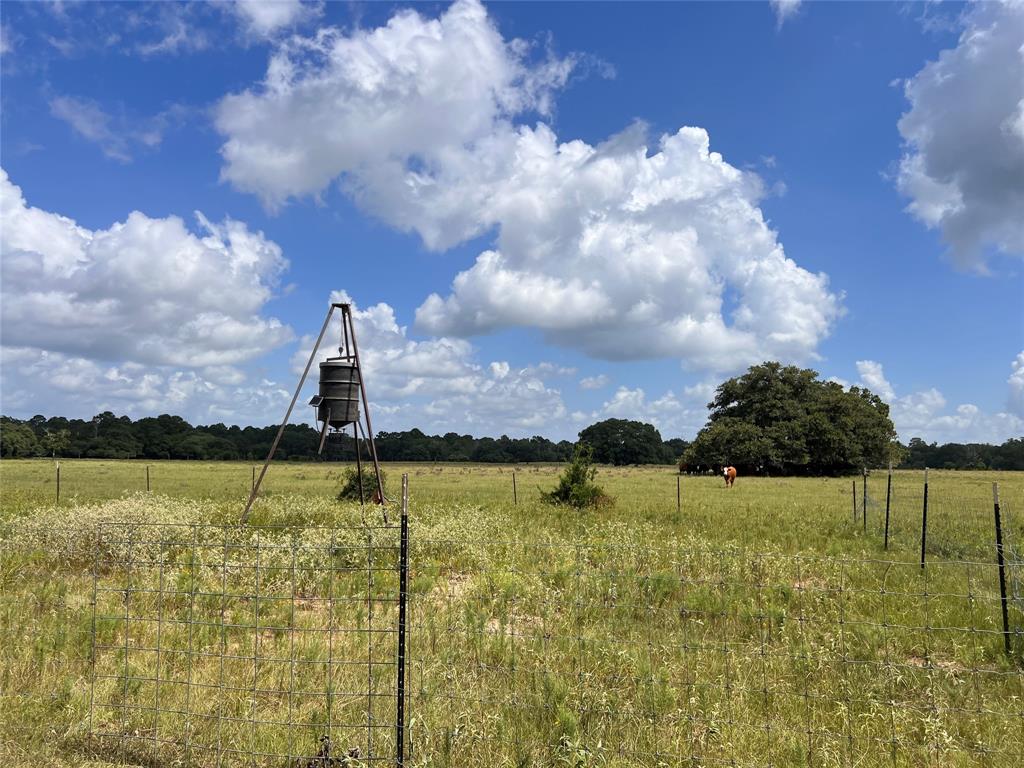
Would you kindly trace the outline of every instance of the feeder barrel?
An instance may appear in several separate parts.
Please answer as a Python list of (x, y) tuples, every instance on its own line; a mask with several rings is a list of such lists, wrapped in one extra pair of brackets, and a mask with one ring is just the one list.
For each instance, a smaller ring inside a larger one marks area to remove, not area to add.
[(320, 363), (319, 394), (310, 401), (317, 409), (317, 419), (338, 430), (359, 420), (360, 387), (358, 370), (353, 360), (328, 360)]

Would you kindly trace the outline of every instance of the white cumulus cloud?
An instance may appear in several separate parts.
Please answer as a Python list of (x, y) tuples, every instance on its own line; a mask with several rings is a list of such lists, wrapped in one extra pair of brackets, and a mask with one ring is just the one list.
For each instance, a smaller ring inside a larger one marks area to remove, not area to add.
[[(420, 163), (425, 170), (462, 154), (466, 146), (488, 139), (505, 126), (510, 116), (529, 110), (547, 111), (551, 90), (563, 84), (572, 68), (571, 61), (552, 58), (532, 66), (528, 62), (529, 46), (519, 41), (505, 42), (488, 18), (485, 9), (475, 0), (459, 0), (437, 19), (426, 19), (410, 9), (397, 12), (384, 27), (347, 34), (335, 27), (322, 28), (314, 37), (285, 40), (272, 57), (262, 85), (224, 98), (216, 110), (216, 125), (224, 136), (222, 177), (240, 189), (258, 194), (268, 207), (278, 207), (292, 197), (320, 194), (338, 177), (375, 212), (386, 214), (386, 200), (414, 181), (409, 167)], [(469, 220), (449, 223), (450, 233), (419, 221), (421, 233), (431, 247), (445, 247), (477, 232), (480, 225), (469, 211)], [(450, 204), (446, 217), (455, 215)]]
[[(805, 271), (788, 258), (756, 204), (760, 194), (759, 180), (732, 167), (710, 148), (706, 131), (689, 127), (660, 138), (656, 152), (649, 152), (642, 131), (633, 129), (597, 147), (578, 141), (560, 144), (551, 130), (543, 126), (519, 129), (507, 157), (510, 165), (488, 191), (487, 215), (499, 226), (497, 248), (480, 254), (474, 266), (456, 276), (449, 296), (430, 295), (417, 312), (417, 325), (436, 334), (472, 335), (512, 326), (540, 327), (549, 342), (579, 348), (602, 359), (680, 358), (691, 369), (734, 370), (769, 357), (795, 361), (809, 359), (840, 313), (840, 299), (829, 290), (826, 276)], [(472, 188), (469, 176), (451, 189)]]
[(908, 210), (928, 227), (939, 229), (958, 265), (983, 268), (988, 250), (1024, 257), (1024, 2), (977, 2), (967, 14), (957, 48), (944, 51), (903, 86), (911, 108), (898, 121), (906, 149), (899, 166), (898, 187), (911, 200)]
[(192, 370), (128, 363), (111, 364), (31, 347), (0, 347), (0, 379), (2, 383), (4, 412), (85, 418), (107, 410), (136, 418), (164, 413), (181, 416), (194, 423), (224, 422), (262, 425), (273, 422), (282, 413), (291, 395), (287, 388), (259, 378), (248, 379), (242, 371), (229, 366)]
[[(559, 390), (548, 383), (548, 379), (574, 374), (573, 370), (546, 363), (517, 368), (504, 361), (480, 362), (472, 345), (465, 340), (440, 337), (418, 340), (409, 337), (406, 326), (399, 325), (392, 307), (384, 302), (363, 309), (353, 305), (353, 317), (375, 430), (407, 429), (413, 427), (443, 431), (467, 431), (477, 435), (564, 434), (569, 415)], [(292, 360), (292, 371), (300, 374), (316, 338), (307, 336), (302, 339)], [(325, 340), (318, 356), (320, 360), (337, 354), (340, 319), (332, 327), (333, 336)], [(336, 291), (331, 300), (352, 303), (347, 294)], [(316, 370), (314, 365), (308, 390), (315, 388)]]
[(0, 170), (2, 297), (0, 341), (6, 346), (36, 348), (90, 360), (190, 367), (234, 365), (257, 356), (287, 341), (292, 333), (281, 321), (261, 314), (286, 263), (278, 246), (242, 223), (230, 219), (215, 225), (197, 213), (201, 234), (193, 234), (179, 217), (153, 218), (137, 211), (106, 229), (88, 230), (67, 217), (30, 206), (17, 186)]
[(841, 312), (841, 298), (830, 290), (826, 275), (808, 272), (788, 257), (758, 206), (763, 193), (760, 178), (727, 164), (701, 128), (685, 128), (659, 138), (652, 149), (640, 124), (600, 144), (560, 140), (548, 123), (527, 124), (527, 115), (546, 116), (579, 59), (537, 54), (528, 43), (504, 39), (478, 1), (459, 0), (435, 20), (411, 11), (400, 11), (383, 27), (346, 34), (330, 27), (307, 39), (291, 38), (273, 55), (263, 84), (220, 101), (216, 125), (224, 135), (222, 177), (240, 189), (255, 193), (272, 209), (304, 195), (321, 195), (335, 180), (366, 210), (400, 230), (416, 232), (428, 248), (441, 250), (485, 233), (496, 233), (495, 244), (455, 278), (448, 296), (430, 295), (416, 313), (417, 327), (436, 336), (465, 337), (514, 326), (539, 328), (549, 342), (579, 349), (603, 359), (678, 358), (691, 368), (733, 370), (769, 357), (793, 361), (809, 360)]
[(708, 412), (706, 405), (707, 388), (703, 384), (690, 388), (686, 388), (679, 394), (668, 391), (656, 399), (650, 400), (643, 388), (619, 387), (613, 395), (596, 411), (591, 414), (591, 420), (614, 418), (635, 420), (653, 424), (665, 439), (681, 436), (691, 440), (706, 423)]
[[(1024, 418), (1021, 414), (1001, 411), (993, 413), (984, 411), (974, 404), (962, 402), (951, 409), (945, 396), (936, 387), (904, 395), (898, 395), (885, 376), (883, 366), (875, 361), (858, 361), (856, 365), (860, 376), (859, 385), (870, 389), (890, 405), (890, 414), (900, 438), (905, 442), (914, 437), (920, 437), (928, 442), (974, 442), (1003, 443), (1007, 438), (1024, 436)], [(1024, 362), (1024, 352), (1014, 362), (1010, 382), (1012, 400), (1016, 375)]]
[(869, 360), (856, 361), (856, 367), (861, 381), (865, 386), (884, 400), (889, 401), (893, 399), (895, 393), (891, 385), (885, 377), (881, 363)]

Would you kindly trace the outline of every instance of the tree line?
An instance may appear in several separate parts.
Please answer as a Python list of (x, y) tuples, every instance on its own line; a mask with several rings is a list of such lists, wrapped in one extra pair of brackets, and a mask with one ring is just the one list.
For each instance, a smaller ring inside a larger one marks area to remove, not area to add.
[[(814, 371), (768, 361), (720, 384), (710, 405), (708, 422), (691, 443), (678, 438), (665, 440), (654, 426), (634, 420), (606, 419), (581, 430), (578, 440), (589, 447), (594, 462), (613, 465), (678, 464), (681, 471), (715, 472), (725, 465), (735, 465), (743, 474), (806, 475), (843, 474), (886, 465), (921, 468), (1024, 470), (1024, 439), (1010, 439), (1001, 445), (961, 444), (930, 445), (916, 437), (904, 446), (897, 441), (887, 404), (869, 390), (820, 380)], [(122, 459), (261, 460), (267, 455), (278, 427), (243, 427), (220, 424), (193, 426), (179, 416), (165, 415), (136, 420), (106, 412), (87, 420), (37, 415), (25, 421), (0, 416), (0, 455), (7, 457), (41, 456)], [(555, 442), (545, 438), (476, 437), (456, 434), (430, 435), (416, 429), (376, 434), (377, 455), (384, 461), (470, 462), (492, 463), (565, 462), (573, 457), (574, 443), (566, 440)], [(320, 433), (308, 424), (287, 425), (276, 454), (279, 460), (316, 460)], [(354, 440), (349, 434), (326, 442), (323, 460), (353, 460), (355, 455)]]
[[(38, 415), (24, 421), (0, 416), (0, 455), (7, 457), (43, 456), (110, 459), (261, 460), (268, 454), (278, 426), (252, 427), (228, 426), (222, 423), (194, 426), (180, 417), (167, 414), (135, 420), (106, 411), (88, 420)], [(518, 439), (505, 436), (476, 438), (459, 434), (427, 435), (416, 428), (405, 432), (380, 432), (374, 437), (378, 456), (384, 461), (451, 461), (501, 463), (530, 462), (563, 462), (572, 455), (572, 444), (568, 441), (555, 442), (539, 436)], [(278, 460), (316, 460), (320, 433), (308, 424), (289, 424), (284, 430), (276, 455)], [(356, 455), (352, 435), (331, 436), (320, 458), (327, 460), (353, 460)], [(368, 455), (364, 444), (363, 455)]]
[[(193, 426), (179, 416), (165, 415), (134, 420), (105, 411), (88, 420), (37, 415), (25, 421), (0, 416), (0, 455), (8, 458), (41, 456), (114, 459), (259, 460), (268, 454), (278, 426), (243, 427), (220, 424)], [(566, 440), (555, 442), (545, 438), (476, 437), (454, 433), (428, 435), (418, 429), (376, 433), (375, 446), (381, 461), (472, 462), (489, 463), (566, 462), (572, 457), (574, 443)], [(675, 464), (688, 444), (679, 438), (664, 441), (652, 424), (608, 418), (581, 431), (580, 438), (593, 447), (596, 461), (609, 464)], [(306, 423), (286, 426), (275, 457), (281, 460), (316, 460), (321, 434)], [(327, 440), (321, 459), (353, 461), (355, 448), (352, 435), (336, 435)]]

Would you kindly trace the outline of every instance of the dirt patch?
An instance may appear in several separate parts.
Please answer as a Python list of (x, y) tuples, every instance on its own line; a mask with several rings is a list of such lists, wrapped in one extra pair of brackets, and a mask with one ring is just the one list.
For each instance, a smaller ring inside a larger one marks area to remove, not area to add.
[(469, 589), (472, 578), (469, 574), (459, 573), (453, 573), (448, 576), (448, 581), (438, 581), (431, 590), (430, 595), (433, 599), (440, 601), (454, 601), (462, 599)]
[(915, 667), (925, 669), (929, 667), (952, 673), (962, 673), (967, 671), (967, 668), (960, 663), (955, 661), (934, 656), (927, 658), (915, 655), (913, 655), (907, 658), (907, 665)]
[(297, 610), (312, 612), (327, 612), (330, 604), (330, 600), (325, 598), (297, 598), (295, 600), (295, 606)]
[(518, 636), (532, 634), (543, 627), (543, 620), (537, 616), (514, 614), (505, 622), (504, 626), (499, 618), (493, 617), (488, 620), (484, 629), (484, 633), (490, 635), (513, 635)]

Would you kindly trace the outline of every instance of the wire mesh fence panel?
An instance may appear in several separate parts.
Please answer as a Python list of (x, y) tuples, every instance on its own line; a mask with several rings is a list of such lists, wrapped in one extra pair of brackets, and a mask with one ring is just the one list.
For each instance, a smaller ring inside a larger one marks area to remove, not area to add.
[(120, 762), (197, 765), (329, 766), (357, 759), (360, 764), (393, 763), (395, 743), (395, 687), (398, 548), (398, 526), (342, 528), (287, 528), (160, 524), (112, 525), (101, 526), (95, 541), (93, 597), (93, 661), (90, 718), (91, 733), (110, 744)]
[(887, 765), (1019, 765), (1024, 759), (1024, 688), (1021, 681), (1021, 647), (1004, 654), (995, 563), (934, 561), (923, 574), (917, 562), (787, 556), (748, 552), (589, 543), (552, 545), (511, 542), (422, 541), (412, 537), (411, 635), (412, 761), (422, 765)]
[[(1010, 634), (1005, 633), (991, 507), (965, 504), (968, 520), (953, 517), (959, 503), (937, 493), (929, 523), (938, 540), (966, 542), (950, 558), (933, 549), (923, 570), (914, 544), (899, 528), (890, 553), (859, 557), (777, 554), (743, 544), (723, 548), (698, 537), (649, 540), (627, 522), (587, 526), (586, 519), (558, 516), (509, 540), (414, 523), (408, 545), (405, 765), (429, 766), (531, 765), (854, 766), (1013, 766), (1024, 764), (1024, 624), (1019, 521), (1003, 503)], [(350, 766), (396, 762), (401, 526), (292, 527), (106, 523), (97, 527), (92, 549), (92, 665), (89, 718), (110, 762), (153, 765)], [(881, 477), (858, 483), (860, 511), (868, 510), (868, 537), (878, 532), (876, 506)]]
[[(933, 480), (928, 500), (925, 545), (926, 560), (933, 558), (948, 560), (994, 560), (996, 556), (991, 486), (978, 486), (975, 493), (965, 493), (962, 487), (951, 493)], [(888, 551), (900, 556), (905, 553), (920, 552), (924, 511), (923, 484), (919, 478), (901, 474), (894, 475), (894, 481), (888, 485), (886, 471), (870, 472), (866, 485), (867, 493), (862, 502), (860, 481), (858, 481), (858, 519), (852, 522), (849, 511), (851, 490), (847, 487), (845, 496), (846, 516), (851, 526), (862, 527), (862, 507), (866, 507), (868, 537), (881, 543), (888, 541)], [(1024, 519), (1013, 513), (1014, 499), (1003, 499), (1003, 533), (1008, 540), (1024, 540)], [(888, 508), (889, 524), (886, 538), (886, 513)]]

